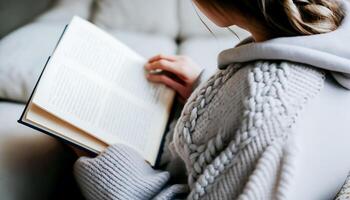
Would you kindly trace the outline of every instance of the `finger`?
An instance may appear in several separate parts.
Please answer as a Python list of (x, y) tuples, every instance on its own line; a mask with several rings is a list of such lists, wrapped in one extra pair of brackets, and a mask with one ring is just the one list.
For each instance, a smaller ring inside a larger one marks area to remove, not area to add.
[(176, 57), (178, 56), (170, 55), (159, 54), (149, 59), (148, 63), (151, 63), (162, 59), (170, 61), (174, 61), (178, 58)]
[(158, 75), (148, 74), (147, 77), (148, 80), (155, 83), (162, 83), (178, 92), (181, 95), (183, 95), (183, 90), (184, 92), (185, 87), (179, 83), (165, 75)]
[(180, 67), (176, 67), (176, 65), (172, 62), (167, 60), (161, 59), (163, 60), (156, 61), (152, 63), (151, 63), (145, 65), (145, 69), (149, 71), (155, 71), (160, 70), (172, 73), (179, 77), (180, 79), (184, 79), (184, 76), (182, 71)]

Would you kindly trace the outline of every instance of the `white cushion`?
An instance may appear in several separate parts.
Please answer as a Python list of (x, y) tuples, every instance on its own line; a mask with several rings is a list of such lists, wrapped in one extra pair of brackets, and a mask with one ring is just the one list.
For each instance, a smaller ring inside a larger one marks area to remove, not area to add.
[(296, 165), (295, 176), (293, 177), (294, 183), (290, 190), (291, 200), (300, 199), (316, 200), (325, 199), (333, 199), (336, 194), (344, 182), (350, 169), (350, 104), (350, 91), (343, 88), (336, 83), (329, 75), (326, 80), (325, 85), (320, 94), (306, 105), (304, 110), (298, 118), (294, 130), (296, 137), (296, 143), (299, 149), (296, 155), (297, 160)]
[(0, 41), (0, 98), (15, 100), (24, 102), (28, 99), (33, 88), (46, 61), (52, 52), (64, 28), (64, 25), (55, 25), (34, 23), (25, 26), (8, 35)]
[(180, 44), (179, 49), (179, 54), (188, 56), (195, 60), (199, 65), (205, 69), (202, 75), (202, 79), (203, 81), (209, 78), (218, 68), (217, 61), (217, 57), (220, 52), (225, 49), (234, 47), (240, 41), (236, 37), (232, 36), (222, 37), (217, 37), (217, 38), (202, 36), (203, 37), (190, 38), (185, 40)]
[(92, 21), (98, 25), (107, 29), (115, 29), (131, 31), (152, 33), (163, 34), (168, 36), (175, 37), (178, 31), (177, 8), (176, 0), (137, 0), (100, 0), (96, 2), (97, 8)]
[(0, 98), (25, 102), (29, 98), (30, 94), (47, 59), (51, 54), (66, 24), (68, 24), (75, 14), (88, 19), (92, 0), (58, 0), (54, 6), (39, 17), (32, 23), (18, 29), (0, 40)]
[[(199, 9), (195, 7), (191, 0), (178, 0), (179, 6), (179, 14), (180, 32), (179, 34), (180, 38), (185, 38), (197, 36), (211, 36), (210, 32), (205, 26), (200, 19), (202, 19), (204, 23), (208, 26), (213, 33), (218, 36), (234, 36), (230, 31), (225, 28), (218, 27), (212, 22), (203, 14), (199, 10)], [(239, 37), (241, 40), (249, 35), (246, 31), (235, 26), (229, 28), (231, 28)], [(196, 8), (199, 15), (199, 17), (196, 13)]]
[(116, 37), (116, 38), (124, 43), (138, 53), (147, 59), (160, 53), (169, 54), (175, 54), (177, 49), (177, 44), (176, 46), (175, 40), (172, 39), (163, 35), (159, 35), (143, 33), (130, 32), (126, 31), (113, 30), (109, 31), (111, 35), (112, 35)]

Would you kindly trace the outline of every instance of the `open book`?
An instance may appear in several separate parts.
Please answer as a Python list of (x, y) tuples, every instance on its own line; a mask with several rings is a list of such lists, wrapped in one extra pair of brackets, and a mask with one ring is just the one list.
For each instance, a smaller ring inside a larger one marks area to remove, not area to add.
[(78, 17), (74, 17), (63, 33), (52, 55), (48, 60), (22, 115), (19, 122), (48, 134), (58, 137), (95, 153), (101, 153), (108, 145), (122, 143), (136, 149), (151, 165), (155, 164), (174, 98), (175, 92), (167, 87), (148, 82), (145, 76), (144, 64), (148, 61), (136, 53), (113, 37), (98, 28), (92, 24)]

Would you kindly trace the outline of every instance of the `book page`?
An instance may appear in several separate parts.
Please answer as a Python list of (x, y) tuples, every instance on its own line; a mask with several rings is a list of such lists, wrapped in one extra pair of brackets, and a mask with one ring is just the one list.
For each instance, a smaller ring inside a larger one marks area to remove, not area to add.
[(33, 103), (45, 110), (83, 130), (104, 142), (108, 144), (122, 143), (133, 147), (141, 153), (149, 160), (154, 160), (157, 154), (175, 92), (162, 85), (158, 85), (148, 82), (145, 77), (144, 65), (146, 60), (115, 39), (88, 22), (75, 17), (66, 31), (45, 70), (33, 99)]
[(107, 145), (90, 135), (62, 120), (32, 104), (28, 106), (28, 109), (25, 116), (25, 122), (30, 122), (34, 124), (40, 128), (49, 132), (66, 140), (74, 143), (91, 151), (95, 153), (100, 153), (106, 149)]

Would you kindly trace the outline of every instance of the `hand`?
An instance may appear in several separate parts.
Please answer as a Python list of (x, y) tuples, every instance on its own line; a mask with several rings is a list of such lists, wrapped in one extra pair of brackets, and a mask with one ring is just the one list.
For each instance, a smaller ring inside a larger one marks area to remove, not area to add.
[[(196, 64), (193, 60), (186, 56), (157, 55), (157, 56), (151, 58), (145, 66), (146, 71), (147, 70), (151, 72), (147, 74), (147, 79), (152, 82), (165, 84), (167, 86), (175, 90), (180, 96), (182, 100), (186, 101), (191, 94), (198, 78), (202, 71), (202, 68)], [(161, 73), (151, 73), (154, 72), (158, 72), (161, 71)]]

